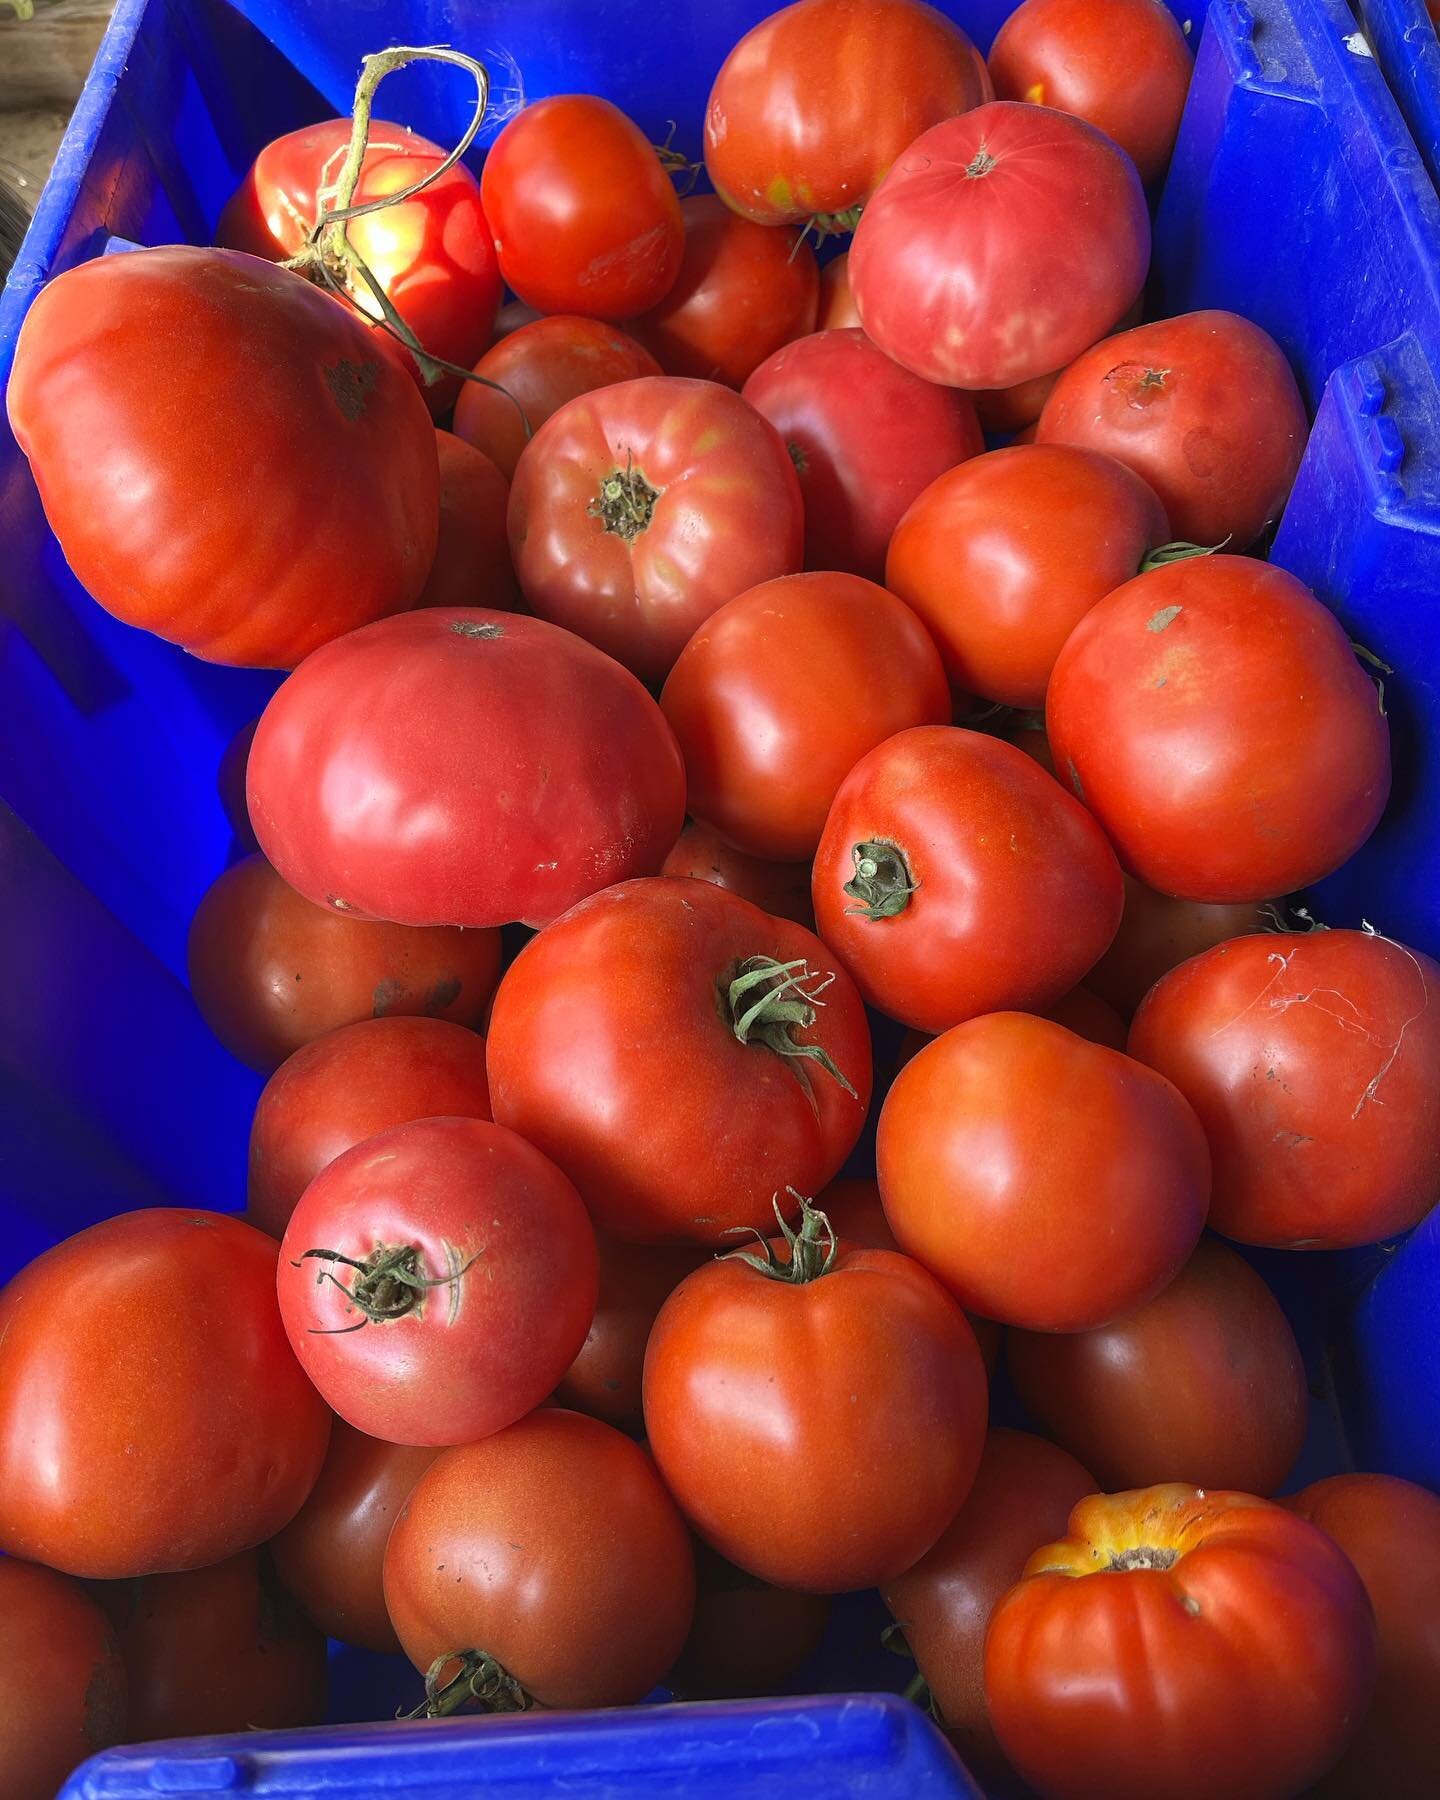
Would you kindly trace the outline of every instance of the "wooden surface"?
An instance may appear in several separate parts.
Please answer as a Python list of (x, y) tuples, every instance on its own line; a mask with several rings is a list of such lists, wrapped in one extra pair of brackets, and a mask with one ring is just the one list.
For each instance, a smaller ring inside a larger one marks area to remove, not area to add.
[(8, 4), (0, 0), (0, 163), (9, 163), (38, 187), (48, 171), (74, 103), (82, 87), (111, 9), (108, 0), (37, 0), (34, 16), (26, 21), (15, 17)]

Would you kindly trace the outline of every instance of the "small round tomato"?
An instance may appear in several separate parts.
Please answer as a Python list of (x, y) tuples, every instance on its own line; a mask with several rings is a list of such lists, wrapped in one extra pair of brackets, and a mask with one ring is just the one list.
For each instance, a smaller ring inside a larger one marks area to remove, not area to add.
[(425, 607), (482, 606), (504, 610), (517, 608), (521, 602), (510, 559), (506, 526), (509, 486), (505, 477), (487, 455), (448, 431), (436, 431), (440, 478), (440, 527), (434, 563), (418, 604)]
[(1113, 943), (1086, 977), (1086, 984), (1128, 1020), (1156, 981), (1183, 962), (1232, 938), (1275, 929), (1267, 901), (1212, 904), (1176, 899), (1163, 895), (1126, 874), (1124, 911)]
[(666, 1685), (680, 1699), (710, 1699), (769, 1696), (779, 1692), (819, 1648), (832, 1612), (831, 1598), (767, 1585), (726, 1561), (696, 1539), (697, 1592), (694, 1620), (680, 1659), (666, 1677)]
[(1215, 1795), (1258, 1800), (1305, 1791), (1335, 1760), (1362, 1716), (1375, 1680), (1375, 1620), (1359, 1576), (1326, 1534), (1261, 1499), (1172, 1485), (1079, 1501), (1065, 1538), (1032, 1554), (1022, 1580), (995, 1607), (986, 1639), (984, 1681), (991, 1722), (1002, 1748), (1025, 1781), (1054, 1800), (1208, 1800)]
[(630, 1244), (602, 1237), (599, 1241), (599, 1292), (589, 1333), (571, 1365), (555, 1388), (560, 1403), (636, 1435), (643, 1433), (642, 1378), (645, 1349), (657, 1313), (677, 1285), (698, 1266), (703, 1254), (692, 1247)]
[(480, 186), (504, 279), (514, 293), (543, 313), (574, 313), (606, 319), (625, 319), (648, 310), (667, 294), (681, 265), (684, 236), (679, 200), (656, 151), (633, 122), (607, 99), (572, 93), (533, 101), (505, 125), (486, 154)]
[(243, 851), (254, 852), (258, 847), (249, 817), (246, 801), (246, 775), (249, 752), (258, 718), (240, 729), (231, 740), (222, 755), (217, 774), (217, 786), (223, 808), (237, 843)]
[(813, 929), (813, 911), (810, 898), (810, 863), (779, 863), (741, 853), (709, 825), (689, 820), (660, 870), (662, 876), (695, 878), (734, 892), (766, 911)]
[(860, 321), (850, 288), (848, 274), (848, 252), (843, 251), (822, 267), (820, 274), (820, 294), (816, 322), (816, 331), (859, 327)]

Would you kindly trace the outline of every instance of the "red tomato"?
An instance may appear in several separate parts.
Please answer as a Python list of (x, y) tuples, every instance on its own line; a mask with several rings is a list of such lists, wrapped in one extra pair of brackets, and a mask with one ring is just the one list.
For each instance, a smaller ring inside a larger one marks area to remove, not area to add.
[(924, 382), (880, 352), (858, 328), (814, 334), (782, 349), (761, 365), (745, 385), (744, 395), (778, 430), (798, 471), (805, 510), (805, 562), (810, 568), (843, 570), (881, 581), (889, 538), (909, 505), (940, 473), (980, 453), (984, 442), (968, 396)]
[(253, 851), (258, 848), (249, 818), (246, 800), (246, 772), (250, 747), (259, 719), (252, 721), (235, 734), (223, 753), (217, 773), (217, 785), (222, 805), (236, 841), (244, 851)]
[(657, 153), (636, 125), (610, 102), (592, 95), (559, 95), (532, 102), (506, 124), (486, 156), (480, 185), (505, 281), (516, 294), (543, 313), (575, 313), (622, 320), (645, 311), (665, 297), (681, 266), (684, 234), (678, 198)]
[(850, 290), (848, 274), (848, 252), (841, 252), (820, 270), (820, 293), (816, 324), (816, 330), (823, 331), (859, 326), (859, 316)]
[(1002, 1748), (1026, 1782), (1057, 1800), (1212, 1800), (1262, 1800), (1303, 1791), (1333, 1763), (1362, 1715), (1375, 1679), (1375, 1623), (1363, 1586), (1350, 1563), (1325, 1534), (1260, 1499), (1175, 1485), (1082, 1500), (1071, 1515), (1068, 1537), (1032, 1554), (1023, 1579), (996, 1607), (987, 1633), (984, 1681), (991, 1721)]
[(806, 1201), (799, 1230), (755, 1252), (736, 1252), (710, 1263), (685, 1280), (660, 1310), (644, 1360), (644, 1416), (649, 1443), (666, 1485), (700, 1535), (732, 1563), (776, 1585), (826, 1593), (865, 1588), (901, 1573), (931, 1546), (970, 1490), (984, 1437), (988, 1391), (983, 1362), (962, 1311), (926, 1271), (898, 1253), (843, 1246)]
[(454, 434), (437, 430), (437, 444), (440, 472), (440, 529), (434, 562), (419, 604), (426, 607), (486, 606), (508, 611), (522, 604), (510, 560), (506, 524), (509, 483), (490, 458)]
[(1112, 939), (1123, 906), (1120, 873), (1109, 845), (1088, 812), (1014, 747), (994, 737), (948, 727), (922, 727), (897, 734), (858, 762), (842, 784), (827, 819), (814, 866), (813, 893), (818, 929), (872, 1004), (903, 1023), (934, 1032), (979, 1014), (1012, 1007), (1045, 1008), (1069, 992)]
[(516, 471), (508, 513), (512, 557), (525, 597), (538, 615), (578, 632), (649, 681), (662, 678), (694, 630), (723, 603), (757, 583), (800, 568), (803, 542), (802, 499), (794, 468), (774, 430), (740, 396), (714, 383), (665, 377), (631, 381), (578, 398), (556, 412), (530, 443)]
[(299, 276), (229, 251), (179, 246), (97, 257), (50, 280), (24, 318), (8, 388), (8, 416), (69, 567), (102, 608), (211, 662), (290, 668), (319, 645), (374, 618), (415, 604), (433, 559), (438, 525), (438, 476), (432, 425), (414, 383), (357, 318)]
[(1083, 1332), (1122, 1316), (1154, 1297), (1182, 1268), (1203, 1227), (1210, 1180), (1209, 1156), (1199, 1122), (1177, 1089), (1140, 1064), (1042, 1019), (1007, 1011), (970, 1020), (923, 1049), (898, 1075), (881, 1112), (877, 1140), (878, 1177), (888, 1219), (901, 1247), (948, 1285), (962, 1304), (1002, 1323), (1043, 1331)]
[(1283, 351), (1261, 328), (1230, 312), (1204, 311), (1142, 325), (1102, 341), (1072, 362), (1056, 383), (1040, 417), (1037, 440), (1107, 452), (1142, 477), (1159, 496), (1177, 538), (1236, 551), (1247, 549), (1282, 511), (1304, 451), (1308, 427), (1304, 406)]
[[(929, 6), (915, 0), (801, 0), (773, 14), (744, 35), (723, 63), (710, 94), (705, 118), (704, 153), (709, 180), (731, 208), (767, 226), (817, 218), (829, 226), (833, 217), (865, 205), (893, 162), (923, 129), (963, 111), (982, 100), (982, 64), (961, 28)], [(854, 219), (834, 217), (835, 229), (849, 229)]]
[(931, 381), (967, 388), (1004, 388), (1063, 367), (1115, 323), (1139, 294), (1149, 261), (1150, 227), (1143, 191), (1131, 161), (1094, 127), (1047, 108), (995, 102), (933, 127), (907, 148), (862, 216), (850, 253), (849, 277), (865, 331), (886, 353)]
[(1182, 962), (1232, 938), (1274, 929), (1265, 902), (1210, 904), (1174, 899), (1159, 893), (1127, 874), (1124, 878), (1125, 902), (1120, 927), (1112, 944), (1086, 978), (1086, 985), (1129, 1019), (1154, 983)]
[(643, 1434), (641, 1383), (646, 1344), (657, 1313), (676, 1286), (698, 1266), (703, 1254), (690, 1246), (641, 1246), (601, 1237), (599, 1241), (599, 1293), (589, 1334), (555, 1391), (561, 1404), (588, 1414), (635, 1435)]
[(1056, 662), (1046, 701), (1047, 734), (1057, 764), (1103, 827), (1132, 874), (1165, 894), (1212, 903), (1253, 901), (1305, 887), (1340, 865), (1368, 838), (1383, 811), (1390, 785), (1389, 729), (1373, 687), (1335, 616), (1284, 570), (1242, 556), (1209, 556), (1167, 564), (1115, 589), (1081, 619)]
[(597, 889), (657, 868), (679, 832), (684, 810), (683, 763), (664, 716), (636, 680), (584, 642), (538, 619), (477, 609), (439, 608), (394, 617), (327, 647), (282, 685), (262, 716), (249, 761), (250, 812), (263, 846), (287, 880), (310, 899), (348, 913), (418, 925), (489, 927), (516, 920), (538, 926)]
[(666, 1677), (666, 1684), (679, 1698), (701, 1699), (768, 1696), (781, 1690), (818, 1649), (831, 1614), (830, 1598), (771, 1586), (733, 1566), (696, 1539), (697, 1594), (694, 1620), (681, 1658)]
[[(492, 1710), (513, 1710), (533, 1703), (558, 1708), (611, 1706), (640, 1700), (664, 1676), (684, 1645), (694, 1608), (694, 1570), (688, 1535), (646, 1452), (613, 1428), (577, 1413), (544, 1408), (485, 1440), (446, 1451), (420, 1478), (391, 1533), (385, 1556), (384, 1596), (398, 1635), (414, 1665), (433, 1676), (435, 1711), (449, 1711), (473, 1698)], [(459, 1683), (442, 1698), (438, 1687), (459, 1669)]]
[(1156, 984), (1131, 1028), (1131, 1053), (1175, 1082), (1199, 1113), (1213, 1149), (1215, 1171), (1211, 1223), (1228, 1237), (1287, 1248), (1340, 1248), (1373, 1243), (1409, 1229), (1427, 1214), (1440, 1191), (1440, 1008), (1429, 1010), (1440, 993), (1440, 969), (1432, 959), (1383, 937), (1347, 930), (1240, 938), (1183, 964)]
[(1126, 1049), (1126, 1024), (1113, 1007), (1083, 986), (1078, 986), (1048, 1009), (1044, 1016), (1091, 1042), (1118, 1051)]
[(79, 1575), (109, 1579), (208, 1566), (270, 1537), (295, 1514), (316, 1479), (325, 1452), (330, 1417), (289, 1350), (274, 1299), (276, 1248), (272, 1240), (238, 1220), (214, 1213), (154, 1208), (123, 1214), (82, 1231), (37, 1258), (0, 1293), (0, 1550)]
[(492, 341), (492, 345), (524, 326), (537, 320), (543, 315), (522, 300), (512, 299), (501, 306), (496, 318)]
[(747, 855), (728, 843), (711, 826), (689, 820), (661, 868), (663, 876), (697, 878), (737, 893), (763, 910), (813, 929), (809, 863), (778, 863)]
[(943, 474), (923, 491), (900, 520), (889, 545), (885, 583), (919, 614), (935, 638), (953, 684), (989, 700), (1021, 708), (1042, 707), (1051, 670), (1074, 625), (1101, 597), (1138, 574), (1147, 552), (1170, 538), (1165, 513), (1149, 487), (1111, 457), (1034, 444), (997, 450)]
[(529, 943), (510, 968), (495, 999), (487, 1050), (494, 1116), (533, 1142), (573, 1178), (601, 1231), (643, 1242), (683, 1240), (724, 1246), (736, 1227), (759, 1228), (772, 1219), (772, 1198), (788, 1189), (812, 1194), (836, 1174), (860, 1134), (872, 1079), (868, 1027), (858, 993), (813, 934), (709, 883), (667, 879), (626, 883), (583, 902)]
[[(1042, 412), (1044, 404), (1063, 371), (1056, 370), (1004, 388), (977, 390), (970, 395), (980, 422), (986, 434), (1013, 436), (1015, 442), (1033, 441), (1033, 430), (1028, 440), (1024, 438), (1021, 428), (1033, 427)], [(1112, 328), (1112, 332), (1126, 329), (1141, 322), (1142, 295), (1132, 305)]]

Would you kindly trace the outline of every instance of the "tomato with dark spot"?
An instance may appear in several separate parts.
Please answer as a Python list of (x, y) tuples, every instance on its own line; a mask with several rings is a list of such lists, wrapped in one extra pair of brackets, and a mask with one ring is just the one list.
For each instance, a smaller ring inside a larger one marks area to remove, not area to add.
[(638, 1436), (644, 1432), (641, 1388), (645, 1348), (657, 1313), (676, 1286), (704, 1260), (705, 1252), (686, 1246), (628, 1244), (604, 1236), (599, 1239), (599, 1293), (587, 1338), (555, 1390), (558, 1402)]
[(690, 819), (662, 866), (661, 875), (703, 880), (736, 893), (767, 911), (813, 929), (809, 862), (782, 863), (748, 855), (734, 847), (709, 825)]
[(695, 1545), (697, 1588), (694, 1622), (680, 1658), (666, 1678), (666, 1686), (682, 1699), (715, 1699), (773, 1695), (793, 1679), (819, 1647), (832, 1611), (831, 1598), (768, 1585), (729, 1563), (697, 1538)]
[(1086, 977), (1086, 985), (1129, 1020), (1156, 981), (1183, 962), (1233, 938), (1275, 930), (1273, 902), (1259, 901), (1213, 904), (1175, 899), (1160, 893), (1126, 874), (1124, 911), (1114, 942)]
[(434, 561), (419, 606), (477, 606), (507, 610), (522, 605), (511, 564), (506, 526), (509, 488), (506, 478), (488, 456), (449, 431), (436, 431), (440, 473), (440, 529)]

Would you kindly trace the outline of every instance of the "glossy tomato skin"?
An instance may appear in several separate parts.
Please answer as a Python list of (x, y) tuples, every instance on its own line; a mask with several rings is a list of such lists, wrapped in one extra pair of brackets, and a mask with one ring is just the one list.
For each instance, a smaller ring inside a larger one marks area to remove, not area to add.
[(682, 262), (684, 234), (678, 198), (658, 155), (635, 124), (610, 102), (592, 95), (559, 95), (532, 102), (506, 124), (487, 153), (480, 186), (505, 281), (515, 293), (542, 313), (577, 313), (604, 319), (625, 319), (648, 310), (668, 293)]
[(791, 920), (813, 930), (813, 911), (810, 898), (810, 863), (779, 863), (748, 855), (733, 846), (709, 825), (690, 819), (659, 871), (666, 876), (696, 878), (735, 892), (763, 910)]
[(1363, 1714), (1375, 1677), (1375, 1619), (1355, 1569), (1325, 1534), (1260, 1499), (1175, 1485), (1082, 1500), (1071, 1515), (1068, 1537), (1033, 1554), (1022, 1579), (992, 1614), (985, 1650), (985, 1696), (1000, 1745), (1026, 1782), (1056, 1800), (1208, 1800), (1214, 1793), (1249, 1800), (1302, 1792), (1332, 1764)]
[[(842, 783), (829, 813), (814, 864), (813, 893), (818, 929), (871, 1004), (903, 1023), (932, 1033), (984, 1012), (1013, 1007), (1046, 1008), (1073, 988), (1113, 937), (1122, 905), (1120, 873), (1109, 845), (1089, 814), (1023, 753), (999, 739), (950, 727), (929, 726), (899, 733), (861, 759)], [(885, 861), (880, 874), (894, 891), (867, 913), (865, 896), (846, 887), (860, 883), (867, 845)]]
[(1368, 838), (1383, 811), (1390, 784), (1389, 729), (1375, 691), (1335, 616), (1286, 571), (1250, 558), (1212, 555), (1161, 566), (1112, 591), (1082, 618), (1058, 657), (1046, 699), (1047, 736), (1058, 768), (1103, 827), (1132, 875), (1174, 897), (1213, 903), (1251, 902), (1304, 887), (1338, 867)]
[(80, 1576), (117, 1578), (207, 1566), (273, 1536), (296, 1512), (316, 1479), (325, 1452), (330, 1416), (289, 1350), (274, 1298), (276, 1247), (268, 1237), (233, 1217), (154, 1207), (118, 1216), (74, 1235), (32, 1262), (0, 1293), (0, 1549)]
[(794, 467), (773, 427), (738, 395), (715, 383), (667, 377), (635, 380), (579, 397), (554, 414), (527, 447), (516, 470), (508, 514), (512, 557), (526, 600), (539, 616), (577, 632), (650, 682), (662, 679), (695, 629), (727, 600), (764, 580), (799, 570), (803, 552), (802, 499)]
[(486, 454), (449, 432), (441, 430), (436, 435), (440, 475), (440, 528), (434, 562), (419, 602), (421, 606), (479, 606), (509, 610), (522, 604), (510, 560), (506, 524), (509, 488), (506, 478)]
[(599, 1419), (633, 1435), (643, 1434), (642, 1378), (645, 1349), (656, 1315), (674, 1288), (704, 1260), (705, 1253), (688, 1246), (626, 1244), (606, 1237), (599, 1239), (599, 1292), (589, 1333), (574, 1360), (557, 1385), (556, 1398), (563, 1405)]
[(1211, 1221), (1216, 1230), (1242, 1241), (1294, 1248), (1341, 1248), (1378, 1242), (1418, 1224), (1440, 1195), (1440, 1009), (1440, 968), (1429, 958), (1381, 936), (1339, 930), (1237, 939), (1179, 966), (1155, 986), (1131, 1025), (1130, 1052), (1174, 1081), (1198, 1112), (1212, 1146), (1216, 1171)]
[(945, 1282), (966, 1307), (1006, 1324), (1042, 1331), (1083, 1331), (1121, 1317), (1157, 1294), (1182, 1267), (1200, 1235), (1209, 1191), (1209, 1155), (1199, 1121), (1175, 1087), (1131, 1059), (1084, 1040), (1051, 1021), (1012, 1012), (990, 1014), (956, 1027), (919, 1052), (898, 1075), (880, 1115), (876, 1164), (886, 1214), (900, 1246)]
[(281, 687), (262, 716), (249, 761), (250, 812), (262, 845), (286, 879), (319, 905), (411, 925), (489, 927), (516, 920), (538, 926), (597, 888), (658, 868), (682, 826), (684, 807), (683, 765), (668, 724), (636, 680), (590, 645), (542, 620), (478, 609), (440, 608), (398, 616), (328, 647)]
[(843, 251), (822, 267), (820, 274), (820, 292), (816, 323), (816, 331), (859, 327), (860, 321), (850, 288), (848, 274), (848, 251)]
[(697, 1584), (695, 1615), (683, 1653), (664, 1683), (680, 1699), (714, 1699), (773, 1695), (792, 1678), (818, 1649), (832, 1611), (830, 1598), (766, 1584), (725, 1561), (697, 1538), (695, 1545)]
[(1140, 292), (1148, 265), (1151, 233), (1144, 195), (1133, 165), (1105, 136), (1081, 121), (1046, 108), (1000, 101), (937, 125), (907, 148), (864, 213), (850, 249), (850, 282), (865, 331), (885, 353), (932, 382), (976, 389), (1004, 388), (1063, 367), (1113, 326)]
[(1125, 874), (1125, 907), (1114, 941), (1086, 978), (1086, 985), (1129, 1020), (1154, 983), (1182, 962), (1230, 939), (1275, 929), (1265, 901), (1212, 904), (1172, 899)]
[(743, 388), (744, 397), (778, 430), (798, 471), (805, 509), (805, 563), (811, 569), (838, 569), (881, 581), (889, 539), (910, 503), (942, 472), (979, 454), (984, 442), (969, 397), (921, 379), (887, 357), (858, 328), (814, 333), (778, 351), (759, 366)]
[(484, 1649), (542, 1706), (560, 1708), (620, 1705), (639, 1700), (663, 1678), (684, 1645), (694, 1608), (694, 1570), (689, 1536), (646, 1451), (606, 1424), (566, 1410), (547, 1407), (482, 1441), (445, 1451), (419, 1480), (396, 1523), (385, 1554), (385, 1600), (406, 1653), (421, 1672), (449, 1653)]

